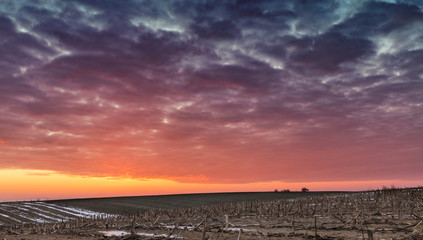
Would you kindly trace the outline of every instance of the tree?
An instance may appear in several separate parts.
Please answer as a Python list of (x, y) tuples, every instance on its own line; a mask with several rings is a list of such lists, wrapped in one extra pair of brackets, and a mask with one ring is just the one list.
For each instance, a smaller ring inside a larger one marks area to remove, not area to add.
[(304, 186), (301, 190), (301, 192), (309, 192), (309, 189), (305, 187)]

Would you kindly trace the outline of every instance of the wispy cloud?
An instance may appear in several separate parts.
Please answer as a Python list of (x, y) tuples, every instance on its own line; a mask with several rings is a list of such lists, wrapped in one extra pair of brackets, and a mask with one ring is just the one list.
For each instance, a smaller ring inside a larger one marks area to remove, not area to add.
[(316, 181), (383, 180), (390, 179), (421, 180), (423, 147), (423, 6), (416, 1), (263, 1), (257, 2), (227, 1), (42, 1), (35, 3), (9, 0), (0, 3), (0, 168), (48, 169), (76, 175), (172, 179), (184, 182), (203, 182)]

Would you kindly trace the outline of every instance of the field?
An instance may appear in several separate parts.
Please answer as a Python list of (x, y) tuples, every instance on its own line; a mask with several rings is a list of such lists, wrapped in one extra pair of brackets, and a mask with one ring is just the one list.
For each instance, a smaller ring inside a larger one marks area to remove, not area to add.
[(13, 203), (0, 203), (0, 226), (4, 226), (24, 224), (39, 223), (51, 223), (62, 222), (76, 219), (81, 218), (89, 218), (95, 216), (106, 216), (105, 214), (91, 211), (86, 209), (73, 208), (54, 204), (50, 204), (43, 202), (17, 202)]
[(0, 228), (0, 239), (106, 239), (256, 239), (423, 239), (423, 188), (390, 189), (352, 193), (241, 193), (176, 195), (161, 196), (62, 200), (43, 203), (38, 202), (0, 203), (0, 220), (3, 224)]
[(143, 211), (158, 208), (187, 208), (208, 205), (213, 205), (230, 202), (266, 201), (271, 200), (285, 199), (334, 193), (335, 192), (309, 192), (305, 193), (299, 192), (280, 192), (276, 193), (272, 192), (246, 192), (242, 193), (217, 193), (195, 194), (162, 195), (154, 196), (126, 197), (79, 199), (64, 200), (48, 201), (51, 203), (79, 208), (88, 209), (95, 211), (113, 214), (130, 213)]

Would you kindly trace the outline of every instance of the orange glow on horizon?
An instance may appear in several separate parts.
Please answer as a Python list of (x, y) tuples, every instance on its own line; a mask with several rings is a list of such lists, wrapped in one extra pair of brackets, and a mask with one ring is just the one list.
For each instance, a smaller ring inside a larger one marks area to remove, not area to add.
[(9, 184), (2, 184), (0, 188), (0, 201), (10, 201), (48, 199), (82, 198), (101, 197), (128, 196), (193, 193), (224, 192), (271, 191), (275, 189), (289, 189), (292, 191), (297, 191), (303, 187), (306, 187), (313, 191), (321, 191), (366, 190), (379, 188), (382, 186), (390, 186), (393, 184), (398, 187), (410, 187), (419, 185), (420, 182), (391, 180), (377, 181), (322, 182), (303, 182), (289, 183), (277, 181), (267, 182), (260, 182), (240, 184), (213, 184), (191, 183), (180, 183), (175, 181), (163, 179), (146, 179), (142, 180), (138, 179), (120, 178), (94, 177), (72, 176), (59, 173), (52, 171), (38, 170), (8, 169), (0, 170), (0, 182)]
[[(394, 187), (416, 187), (423, 184), (423, 128), (422, 67), (423, 45), (415, 43), (421, 36), (423, 10), (421, 1), (380, 0), (376, 1), (339, 1), (337, 5), (327, 1), (304, 1), (292, 1), (287, 5), (275, 0), (244, 4), (216, 1), (210, 11), (204, 12), (204, 5), (193, 1), (152, 1), (141, 8), (135, 1), (24, 1), (0, 0), (0, 30), (2, 38), (0, 46), (0, 201), (83, 198), (225, 192), (268, 192), (280, 190), (300, 191), (304, 186), (312, 191), (356, 191)], [(368, 17), (376, 13), (387, 17)]]

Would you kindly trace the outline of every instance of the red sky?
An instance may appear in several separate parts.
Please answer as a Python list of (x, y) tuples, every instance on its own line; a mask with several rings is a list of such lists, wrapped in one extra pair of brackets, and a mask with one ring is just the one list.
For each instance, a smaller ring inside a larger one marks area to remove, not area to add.
[[(294, 190), (306, 186), (313, 190), (365, 190), (385, 185), (408, 186), (423, 185), (423, 46), (421, 42), (423, 21), (422, 4), (415, 2), (407, 4), (393, 1), (376, 1), (353, 3), (342, 1), (270, 1), (253, 3), (229, 2), (218, 3), (187, 1), (168, 2), (104, 1), (100, 4), (89, 1), (49, 1), (38, 4), (5, 0), (0, 2), (0, 167), (2, 182), (13, 178), (13, 184), (0, 186), (0, 200), (178, 193), (194, 192), (259, 191), (287, 188)], [(64, 193), (60, 187), (72, 188)], [(105, 188), (112, 183), (113, 189)]]

